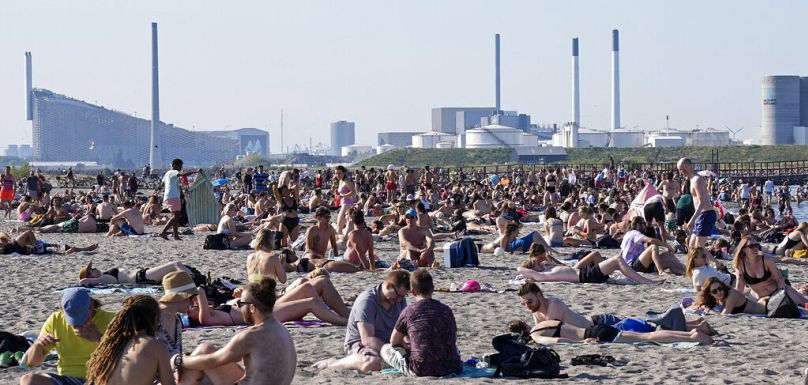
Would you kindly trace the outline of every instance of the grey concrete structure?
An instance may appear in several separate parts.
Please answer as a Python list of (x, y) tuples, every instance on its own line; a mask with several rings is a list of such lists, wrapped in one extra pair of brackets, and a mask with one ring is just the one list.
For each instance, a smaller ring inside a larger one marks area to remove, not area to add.
[[(479, 125), (481, 117), (493, 115), (497, 107), (440, 107), (432, 109), (432, 127), (431, 131), (452, 134), (461, 134), (467, 129), (473, 128)], [(465, 115), (461, 118), (463, 121), (463, 129), (459, 131), (458, 118), (458, 112), (463, 112)]]
[(346, 121), (337, 121), (330, 124), (330, 143), (331, 147), (330, 151), (330, 155), (336, 156), (340, 156), (342, 147), (343, 147), (355, 144), (355, 123)]
[(151, 27), (152, 33), (152, 108), (150, 131), (149, 156), (149, 164), (153, 167), (162, 163), (160, 156), (161, 150), (160, 146), (161, 144), (159, 140), (160, 136), (159, 90), (158, 59), (158, 44), (157, 23), (152, 23)]
[(377, 146), (388, 145), (392, 145), (398, 147), (407, 147), (412, 146), (412, 136), (420, 134), (423, 132), (381, 132), (377, 134), (378, 141), (377, 139)]
[(616, 29), (612, 31), (612, 77), (611, 81), (612, 91), (612, 103), (611, 126), (612, 130), (621, 128), (620, 107), (620, 87), (619, 64), (619, 33)]
[(495, 38), (495, 104), (497, 114), (501, 109), (501, 96), (500, 67), (500, 35), (496, 33)]
[(765, 76), (762, 81), (762, 122), (761, 127), (762, 131), (761, 140), (762, 144), (772, 145), (777, 144), (793, 144), (793, 127), (800, 126), (801, 118), (800, 113), (801, 103), (800, 99), (801, 79), (797, 76)]
[(804, 127), (808, 127), (808, 77), (801, 77), (800, 80), (800, 126)]
[(26, 62), (26, 119), (30, 121), (33, 119), (33, 109), (32, 86), (32, 59), (31, 52), (25, 52)]

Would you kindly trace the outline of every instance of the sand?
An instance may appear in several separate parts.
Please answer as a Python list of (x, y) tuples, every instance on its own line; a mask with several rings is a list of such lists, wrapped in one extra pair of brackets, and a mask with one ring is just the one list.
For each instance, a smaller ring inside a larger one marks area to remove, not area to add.
[[(579, 344), (554, 346), (570, 379), (552, 381), (579, 384), (617, 384), (688, 383), (715, 384), (744, 383), (802, 383), (802, 372), (808, 365), (808, 329), (804, 320), (780, 320), (746, 317), (708, 316), (708, 321), (720, 332), (715, 345), (681, 349), (664, 346), (651, 346)], [(78, 269), (91, 260), (101, 269), (116, 266), (130, 268), (147, 267), (178, 260), (217, 276), (245, 278), (245, 251), (211, 251), (202, 249), (204, 234), (185, 236), (183, 241), (166, 241), (159, 238), (105, 238), (97, 234), (44, 234), (40, 237), (46, 241), (85, 244), (98, 242), (101, 247), (97, 251), (64, 256), (0, 256), (0, 276), (4, 280), (0, 294), (0, 330), (21, 333), (28, 330), (38, 331), (47, 316), (58, 308), (59, 296), (55, 289), (77, 284)], [(641, 317), (649, 310), (661, 311), (686, 296), (672, 290), (691, 286), (686, 278), (670, 276), (659, 286), (572, 284), (540, 284), (545, 294), (559, 297), (576, 310), (585, 314), (609, 312), (625, 317)], [(501, 334), (507, 321), (517, 318), (529, 321), (530, 317), (514, 292), (501, 293), (436, 293), (435, 298), (447, 304), (454, 310), (458, 325), (458, 343), (463, 359), (494, 352), (490, 342), (493, 336)], [(345, 331), (341, 326), (310, 329), (291, 329), (299, 359), (294, 384), (373, 384), (392, 381), (405, 384), (413, 384), (424, 381), (390, 374), (361, 375), (355, 372), (331, 370), (319, 372), (309, 367), (316, 361), (342, 354)], [(449, 287), (452, 282), (460, 285), (468, 279), (475, 279), (502, 288), (506, 287), (523, 255), (507, 255), (499, 258), (489, 255), (480, 255), (481, 266), (477, 268), (431, 269), (437, 287)], [(383, 279), (383, 272), (351, 274), (334, 274), (332, 279), (344, 298), (352, 298)], [(185, 332), (183, 336), (187, 352), (204, 340), (221, 346), (235, 333), (232, 329)], [(570, 365), (570, 359), (578, 354), (606, 353), (623, 362), (621, 366), (595, 367)], [(432, 383), (462, 383), (477, 384), (500, 382), (533, 383), (537, 380), (497, 380), (485, 379), (428, 379)], [(807, 283), (806, 267), (789, 265), (791, 283), (797, 287)], [(16, 383), (23, 372), (19, 368), (0, 369), (0, 384)], [(382, 242), (376, 245), (387, 260), (394, 260), (398, 243)], [(111, 308), (116, 308), (123, 297), (119, 294), (96, 297)], [(2, 230), (7, 230), (12, 224), (5, 223)], [(158, 231), (154, 226), (147, 231)]]

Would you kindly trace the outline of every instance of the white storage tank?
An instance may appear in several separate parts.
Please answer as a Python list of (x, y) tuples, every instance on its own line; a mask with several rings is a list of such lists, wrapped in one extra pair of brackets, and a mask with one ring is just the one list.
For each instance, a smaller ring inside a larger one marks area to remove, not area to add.
[(498, 125), (489, 125), (479, 128), (472, 129), (466, 131), (466, 148), (491, 148), (516, 147), (522, 145), (522, 136), (525, 131), (510, 127)]
[(389, 144), (383, 144), (385, 145), (380, 145), (376, 147), (376, 154), (378, 155), (393, 149), (397, 147), (396, 146)]
[(533, 147), (539, 146), (538, 145), (538, 136), (533, 134), (526, 133), (522, 133), (522, 146)]
[(451, 142), (440, 142), (436, 144), (436, 148), (441, 149), (446, 149), (453, 148), (454, 144)]
[[(690, 140), (688, 144), (692, 146), (725, 146), (730, 144), (730, 135), (729, 131), (725, 131), (710, 129), (703, 131), (692, 131), (690, 134)], [(793, 138), (789, 138), (790, 141)]]
[(341, 156), (354, 156), (366, 154), (373, 153), (374, 149), (370, 146), (362, 145), (350, 145), (342, 147), (341, 152)]
[(597, 131), (590, 129), (585, 129), (581, 128), (583, 129), (579, 129), (578, 139), (579, 139), (578, 147), (608, 147), (610, 142), (610, 137), (609, 132)]
[(680, 136), (651, 135), (649, 137), (649, 144), (653, 147), (680, 147), (685, 145), (685, 139)]
[(455, 135), (438, 132), (427, 132), (422, 134), (414, 135), (412, 139), (412, 143), (414, 148), (436, 148), (436, 145), (441, 142), (453, 142), (457, 139)]
[(609, 134), (611, 135), (609, 147), (624, 148), (631, 148), (642, 147), (645, 143), (646, 132), (642, 131), (614, 130)]

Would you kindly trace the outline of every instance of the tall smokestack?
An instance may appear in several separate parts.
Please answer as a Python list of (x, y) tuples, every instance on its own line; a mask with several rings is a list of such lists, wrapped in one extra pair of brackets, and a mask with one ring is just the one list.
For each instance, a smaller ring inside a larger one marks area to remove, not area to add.
[(157, 23), (153, 21), (152, 26), (152, 114), (150, 132), (150, 139), (149, 162), (153, 170), (162, 166), (160, 157), (159, 138), (159, 126), (160, 122), (159, 105), (159, 88), (158, 65), (158, 42)]
[(501, 111), (500, 94), (500, 35), (496, 33), (495, 38), (495, 99), (496, 97), (495, 103), (496, 113), (497, 115)]
[(620, 102), (619, 69), (619, 32), (615, 29), (612, 34), (612, 110), (612, 129), (617, 129), (621, 127), (620, 120)]
[(32, 83), (32, 57), (31, 52), (25, 52), (26, 64), (26, 119), (32, 122), (33, 118), (33, 106)]
[(578, 128), (580, 125), (580, 104), (579, 81), (579, 53), (578, 38), (573, 38), (572, 43), (572, 125), (570, 131), (568, 147), (577, 147), (578, 141)]

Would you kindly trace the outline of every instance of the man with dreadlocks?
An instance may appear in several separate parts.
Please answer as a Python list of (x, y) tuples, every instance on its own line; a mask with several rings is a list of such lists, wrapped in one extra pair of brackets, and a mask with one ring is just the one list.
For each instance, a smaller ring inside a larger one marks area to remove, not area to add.
[(87, 370), (86, 364), (112, 319), (116, 313), (100, 309), (101, 304), (96, 300), (90, 297), (88, 290), (83, 288), (73, 288), (64, 291), (61, 300), (62, 311), (55, 312), (48, 318), (42, 328), (39, 336), (26, 353), (26, 364), (31, 367), (41, 365), (45, 357), (52, 348), (56, 348), (59, 358), (57, 366), (58, 374), (44, 373), (29, 373), (20, 378), (20, 385), (83, 385)]
[(273, 309), (276, 299), (276, 282), (270, 278), (265, 278), (258, 282), (251, 282), (244, 287), (237, 305), (246, 321), (253, 325), (232, 338), (226, 346), (217, 350), (213, 345), (206, 343), (200, 344), (191, 356), (185, 357), (178, 355), (172, 356), (172, 363), (178, 368), (180, 383), (198, 384), (206, 376), (213, 384), (262, 385), (289, 385), (294, 377), (297, 360), (294, 343), (286, 327), (273, 317)]
[(87, 382), (96, 385), (152, 385), (155, 379), (159, 379), (162, 385), (174, 385), (175, 381), (169, 360), (169, 355), (166, 345), (155, 336), (160, 309), (156, 300), (146, 295), (136, 295), (124, 299), (122, 307), (110, 324), (87, 365)]

